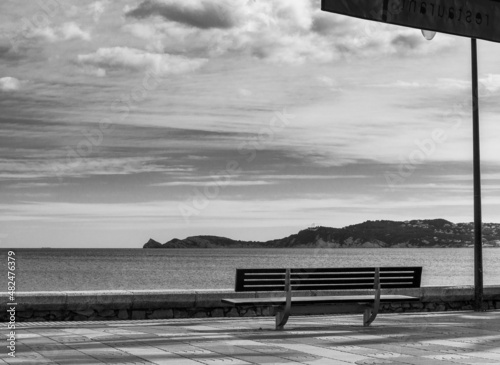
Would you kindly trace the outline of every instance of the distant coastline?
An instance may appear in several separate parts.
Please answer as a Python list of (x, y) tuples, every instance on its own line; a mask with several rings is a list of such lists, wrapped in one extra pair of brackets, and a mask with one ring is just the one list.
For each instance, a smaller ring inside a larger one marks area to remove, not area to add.
[[(175, 238), (163, 244), (151, 238), (142, 248), (152, 249), (162, 248), (166, 249), (183, 248), (420, 248), (473, 247), (473, 223), (453, 223), (443, 219), (434, 219), (432, 220), (391, 221), (386, 220), (370, 221), (341, 228), (335, 228), (319, 226), (310, 227), (288, 237), (263, 242), (259, 241), (247, 241), (235, 240), (225, 237), (201, 235), (188, 237), (184, 239)], [(500, 247), (500, 224), (486, 222), (483, 226), (483, 247)]]

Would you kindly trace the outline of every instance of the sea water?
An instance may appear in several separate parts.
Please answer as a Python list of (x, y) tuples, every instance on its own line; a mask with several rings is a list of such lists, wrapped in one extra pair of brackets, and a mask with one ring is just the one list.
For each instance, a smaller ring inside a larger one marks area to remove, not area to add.
[[(422, 286), (461, 285), (474, 285), (473, 248), (389, 249), (373, 249), (20, 249), (16, 250), (16, 291), (23, 291), (125, 290), (176, 289), (223, 289), (234, 288), (235, 268), (306, 267), (412, 266), (423, 266)], [(500, 248), (485, 248), (483, 251), (484, 285), (500, 285)], [(1, 249), (0, 272), (7, 273), (7, 250)], [(0, 292), (8, 290), (0, 288)]]

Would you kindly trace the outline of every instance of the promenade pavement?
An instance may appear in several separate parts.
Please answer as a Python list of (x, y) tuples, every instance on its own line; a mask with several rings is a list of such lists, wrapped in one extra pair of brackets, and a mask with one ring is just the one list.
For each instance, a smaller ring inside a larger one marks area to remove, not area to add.
[[(361, 365), (404, 364), (500, 364), (500, 311), (478, 313), (470, 312), (452, 312), (393, 314), (381, 314), (370, 328), (363, 327), (361, 315), (315, 316), (291, 317), (285, 331), (274, 331), (274, 318), (268, 317), (250, 318), (220, 318), (87, 322), (48, 322), (16, 323), (16, 358), (7, 355), (6, 342), (1, 346), (0, 364), (66, 365), (101, 364), (214, 365), (281, 364), (336, 365), (356, 364)], [(6, 323), (1, 323), (0, 329), (6, 335)]]

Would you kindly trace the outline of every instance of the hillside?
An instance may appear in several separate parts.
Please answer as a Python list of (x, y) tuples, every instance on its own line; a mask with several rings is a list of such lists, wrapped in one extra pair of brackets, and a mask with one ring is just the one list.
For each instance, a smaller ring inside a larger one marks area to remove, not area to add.
[[(224, 237), (214, 236), (193, 236), (182, 239), (175, 238), (163, 244), (151, 239), (142, 248), (295, 248), (339, 248), (362, 247), (421, 247), (425, 248), (436, 247), (465, 247), (473, 245), (473, 223), (460, 223), (456, 224), (442, 219), (433, 220), (391, 221), (370, 221), (341, 228), (319, 227), (309, 228), (287, 237), (264, 242), (250, 241), (239, 241)], [(500, 224), (486, 223), (483, 226), (483, 245), (487, 246), (500, 247)]]

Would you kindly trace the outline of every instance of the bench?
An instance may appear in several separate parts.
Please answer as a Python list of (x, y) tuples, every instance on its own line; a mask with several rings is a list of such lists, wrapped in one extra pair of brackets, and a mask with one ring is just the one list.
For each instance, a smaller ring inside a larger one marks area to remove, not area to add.
[[(377, 315), (381, 303), (406, 302), (419, 301), (421, 298), (403, 295), (381, 295), (381, 289), (420, 288), (422, 267), (360, 267), (358, 268), (318, 268), (308, 269), (304, 268), (288, 269), (236, 269), (235, 292), (269, 292), (284, 291), (285, 296), (276, 297), (271, 296), (252, 298), (222, 299), (223, 303), (235, 306), (245, 306), (272, 307), (276, 320), (276, 330), (282, 330), (287, 322), (290, 315), (303, 314), (349, 313), (360, 309), (364, 311), (363, 325), (368, 326), (373, 322)], [(346, 295), (327, 295), (318, 295), (320, 291), (348, 291), (352, 291)], [(292, 292), (310, 291), (313, 296), (292, 296)], [(367, 290), (374, 291), (369, 294), (357, 294), (357, 290)]]

